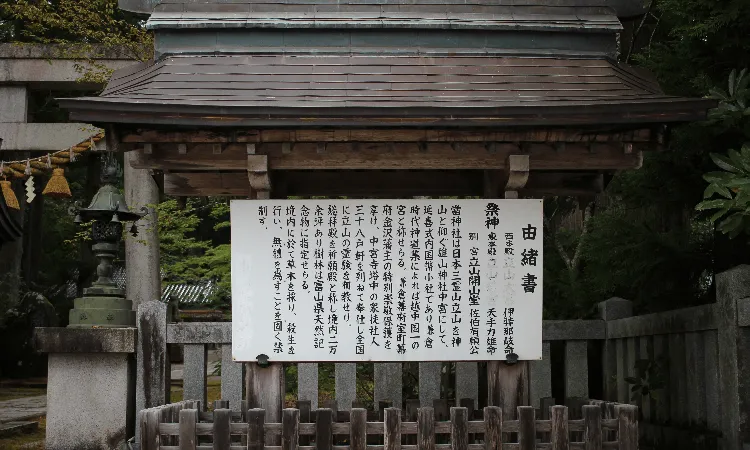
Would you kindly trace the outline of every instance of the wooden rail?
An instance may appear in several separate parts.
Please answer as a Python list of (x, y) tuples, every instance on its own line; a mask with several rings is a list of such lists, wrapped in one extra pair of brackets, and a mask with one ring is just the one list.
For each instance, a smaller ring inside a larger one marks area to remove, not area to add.
[(536, 419), (534, 407), (519, 406), (517, 420), (504, 420), (501, 408), (492, 406), (484, 408), (482, 420), (470, 420), (468, 408), (451, 407), (449, 421), (436, 421), (433, 407), (418, 408), (416, 421), (405, 422), (400, 408), (386, 408), (382, 422), (368, 422), (366, 409), (352, 408), (349, 422), (335, 423), (332, 409), (317, 409), (315, 423), (300, 423), (300, 409), (283, 409), (282, 423), (265, 423), (266, 412), (262, 409), (251, 409), (233, 413), (226, 402), (219, 402), (211, 413), (201, 413), (198, 401), (186, 401), (143, 410), (139, 414), (142, 450), (429, 450), (534, 450), (540, 449), (565, 450), (573, 448), (589, 450), (615, 449), (620, 450), (636, 450), (638, 446), (638, 415), (636, 406), (593, 401), (581, 407), (579, 420), (570, 420), (568, 406), (550, 406), (549, 420)]

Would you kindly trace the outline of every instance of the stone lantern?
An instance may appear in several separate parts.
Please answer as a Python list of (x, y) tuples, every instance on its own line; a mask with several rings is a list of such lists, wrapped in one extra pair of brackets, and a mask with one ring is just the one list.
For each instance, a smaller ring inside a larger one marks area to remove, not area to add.
[(148, 213), (144, 207), (140, 212), (132, 212), (127, 205), (124, 197), (116, 186), (116, 169), (110, 165), (106, 168), (102, 177), (103, 185), (94, 196), (89, 206), (83, 209), (78, 204), (70, 211), (75, 214), (75, 223), (93, 222), (91, 233), (93, 252), (99, 261), (96, 271), (98, 277), (91, 287), (84, 289), (83, 297), (74, 300), (74, 307), (69, 314), (69, 327), (135, 327), (135, 312), (132, 308), (132, 301), (125, 298), (125, 291), (117, 286), (112, 278), (113, 268), (112, 262), (116, 257), (123, 231), (123, 223), (132, 222), (131, 232), (136, 236), (135, 222)]

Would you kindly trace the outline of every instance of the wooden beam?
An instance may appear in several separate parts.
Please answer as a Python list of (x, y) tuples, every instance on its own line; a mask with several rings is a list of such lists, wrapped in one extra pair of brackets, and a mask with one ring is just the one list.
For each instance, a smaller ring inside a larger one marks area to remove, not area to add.
[(388, 142), (392, 141), (407, 142), (534, 142), (541, 143), (562, 142), (657, 142), (660, 134), (647, 128), (633, 130), (611, 129), (589, 129), (553, 128), (551, 129), (537, 129), (498, 131), (435, 129), (384, 129), (288, 130), (275, 129), (267, 130), (210, 130), (188, 131), (169, 131), (154, 129), (144, 129), (130, 130), (123, 133), (122, 143), (252, 143), (345, 142)]
[(505, 168), (507, 179), (505, 189), (506, 192), (511, 191), (518, 191), (524, 188), (528, 180), (530, 167), (529, 155), (508, 155), (506, 162)]
[[(269, 172), (268, 155), (260, 155), (251, 153), (250, 147), (248, 147), (247, 162), (247, 174), (249, 185), (253, 192), (255, 192), (257, 198), (269, 198), (271, 187), (271, 182)], [(258, 194), (261, 192), (265, 192), (267, 194)]]
[(518, 144), (496, 142), (492, 151), (487, 151), (487, 143), (468, 143), (391, 143), (328, 143), (323, 152), (317, 143), (301, 143), (287, 146), (281, 143), (273, 144), (227, 144), (221, 155), (213, 153), (213, 144), (189, 144), (187, 154), (180, 154), (178, 144), (154, 144), (152, 154), (147, 154), (140, 149), (131, 164), (134, 168), (178, 171), (191, 170), (244, 170), (247, 164), (247, 147), (252, 146), (256, 155), (268, 155), (268, 170), (353, 170), (366, 169), (387, 170), (454, 169), (505, 170), (507, 156), (514, 154), (529, 154), (529, 170), (614, 170), (638, 168), (642, 161), (641, 152), (636, 148), (630, 153), (625, 153), (621, 144), (567, 144), (564, 150), (557, 150), (553, 144), (525, 144), (522, 152)]
[[(483, 171), (434, 170), (430, 171), (288, 171), (271, 173), (271, 185), (284, 187), (285, 194), (289, 196), (347, 196), (406, 197), (418, 195), (429, 196), (481, 196), (485, 193)], [(251, 189), (246, 172), (185, 172), (164, 174), (164, 194), (175, 196), (221, 196), (256, 197), (256, 193)], [(601, 192), (603, 183), (601, 174), (586, 172), (531, 172), (527, 184), (521, 192), (527, 196), (562, 195), (589, 195)]]

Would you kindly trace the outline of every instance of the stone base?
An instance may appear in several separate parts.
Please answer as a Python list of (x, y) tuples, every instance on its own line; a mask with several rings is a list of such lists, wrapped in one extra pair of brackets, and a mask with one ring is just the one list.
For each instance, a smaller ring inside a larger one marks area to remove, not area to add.
[(134, 358), (136, 330), (132, 328), (103, 329), (38, 328), (35, 333), (35, 343), (38, 350), (49, 353), (48, 364), (46, 450), (122, 450), (127, 448), (126, 439), (134, 434), (135, 367)]
[(108, 286), (94, 286), (84, 290), (84, 297), (74, 299), (74, 307), (69, 313), (69, 327), (90, 328), (94, 326), (101, 327), (135, 327), (135, 313), (132, 309), (132, 301), (126, 299), (122, 290)]
[(47, 394), (47, 419), (45, 448), (49, 450), (117, 450), (126, 448), (126, 439), (135, 432), (132, 417), (134, 394), (133, 378), (129, 376), (133, 369), (132, 355), (119, 353), (78, 354), (68, 353), (66, 354), (50, 354)]

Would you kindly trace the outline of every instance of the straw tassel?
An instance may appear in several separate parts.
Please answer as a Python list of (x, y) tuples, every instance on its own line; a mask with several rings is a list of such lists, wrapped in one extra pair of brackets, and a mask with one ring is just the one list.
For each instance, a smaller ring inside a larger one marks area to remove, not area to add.
[(11, 181), (5, 180), (0, 180), (0, 186), (2, 193), (4, 199), (6, 204), (10, 208), (20, 210), (20, 206), (16, 196), (13, 190), (11, 185)]
[(60, 198), (64, 198), (72, 196), (68, 183), (64, 176), (64, 169), (60, 168), (55, 168), (49, 181), (42, 193), (51, 197)]

